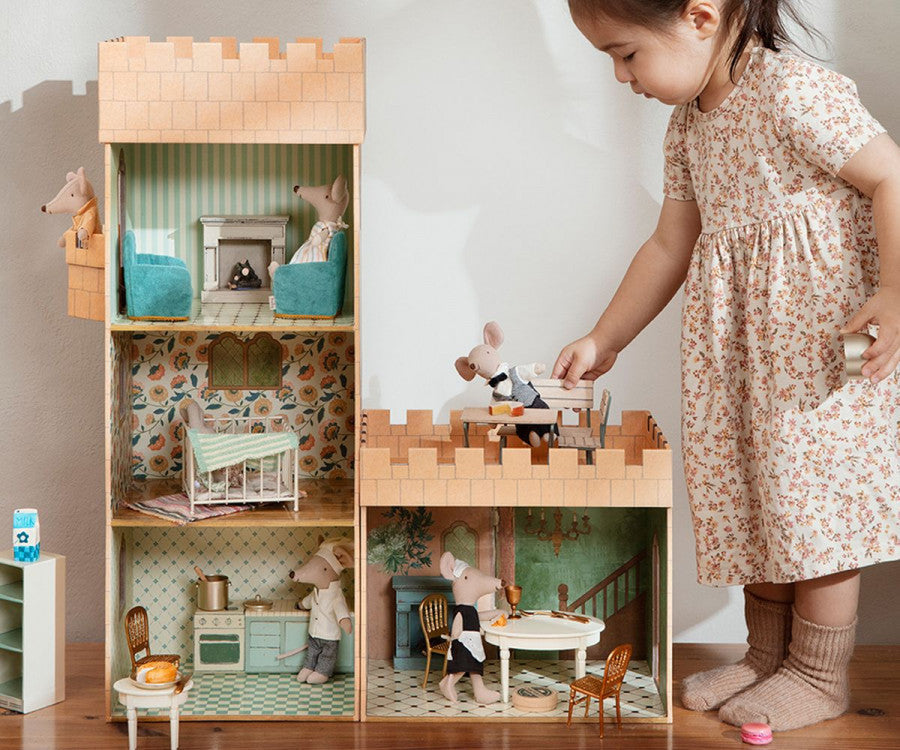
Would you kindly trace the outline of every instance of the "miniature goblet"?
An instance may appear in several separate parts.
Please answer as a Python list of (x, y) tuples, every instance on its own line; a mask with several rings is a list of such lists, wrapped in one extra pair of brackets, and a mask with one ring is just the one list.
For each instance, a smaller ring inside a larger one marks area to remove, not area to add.
[(504, 588), (506, 598), (511, 607), (512, 611), (509, 619), (518, 619), (522, 616), (516, 613), (517, 606), (521, 600), (522, 587), (515, 585), (508, 585)]

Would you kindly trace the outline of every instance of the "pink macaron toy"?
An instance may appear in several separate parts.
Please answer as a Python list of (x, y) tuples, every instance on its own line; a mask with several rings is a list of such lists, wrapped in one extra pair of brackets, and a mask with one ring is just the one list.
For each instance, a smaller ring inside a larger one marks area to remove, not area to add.
[(755, 745), (766, 745), (772, 742), (773, 738), (772, 732), (770, 726), (764, 723), (747, 723), (742, 725), (741, 730), (741, 738), (744, 743)]

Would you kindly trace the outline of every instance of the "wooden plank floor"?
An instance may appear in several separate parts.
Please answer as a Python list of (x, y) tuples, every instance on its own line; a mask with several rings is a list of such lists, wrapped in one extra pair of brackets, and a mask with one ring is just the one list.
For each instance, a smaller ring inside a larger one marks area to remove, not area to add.
[[(741, 744), (738, 730), (718, 722), (715, 713), (697, 714), (679, 708), (677, 698), (673, 725), (630, 724), (617, 731), (614, 724), (606, 724), (606, 739), (600, 744), (595, 723), (582, 723), (567, 729), (564, 724), (439, 722), (403, 723), (377, 722), (361, 723), (181, 722), (181, 747), (185, 750), (273, 750), (303, 748), (371, 748), (375, 750), (446, 750), (464, 748), (542, 750), (556, 743), (568, 748), (624, 748), (636, 750), (700, 750), (706, 748), (750, 747)], [(0, 715), (0, 747), (4, 750), (122, 750), (127, 747), (126, 724), (107, 724), (103, 718), (102, 644), (69, 644), (68, 653), (67, 701), (28, 715)], [(896, 750), (900, 745), (900, 646), (860, 646), (851, 667), (853, 701), (848, 715), (812, 728), (777, 735), (770, 747), (774, 750)], [(743, 650), (738, 646), (675, 645), (675, 681), (694, 671), (738, 658)], [(161, 750), (169, 747), (168, 723), (138, 722), (138, 750)]]

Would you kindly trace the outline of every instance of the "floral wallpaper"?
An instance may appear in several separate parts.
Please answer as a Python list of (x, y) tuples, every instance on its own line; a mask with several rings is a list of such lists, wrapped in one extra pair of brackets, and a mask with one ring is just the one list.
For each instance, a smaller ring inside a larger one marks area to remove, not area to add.
[[(131, 474), (137, 478), (155, 478), (179, 476), (183, 465), (182, 445), (184, 427), (179, 412), (180, 405), (187, 400), (195, 400), (209, 416), (260, 417), (283, 414), (299, 437), (301, 476), (338, 479), (352, 476), (354, 464), (354, 348), (352, 334), (340, 332), (324, 333), (273, 333), (273, 337), (282, 345), (282, 388), (253, 390), (213, 390), (208, 387), (208, 348), (218, 333), (177, 332), (134, 333), (131, 342)], [(240, 338), (249, 338), (252, 334), (243, 333)], [(253, 426), (261, 429), (262, 421)]]

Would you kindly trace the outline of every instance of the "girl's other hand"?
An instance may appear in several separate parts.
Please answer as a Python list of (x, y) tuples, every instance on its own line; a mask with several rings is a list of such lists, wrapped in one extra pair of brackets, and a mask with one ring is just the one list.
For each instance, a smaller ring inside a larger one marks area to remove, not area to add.
[(565, 378), (564, 386), (568, 388), (574, 387), (579, 379), (594, 380), (609, 370), (613, 366), (618, 354), (615, 350), (598, 342), (593, 335), (589, 334), (565, 346), (558, 356), (551, 375), (555, 379)]
[(883, 380), (894, 371), (900, 361), (900, 289), (893, 287), (883, 287), (874, 294), (846, 324), (839, 332), (844, 333), (857, 332), (864, 329), (870, 323), (877, 324), (879, 328), (877, 340), (862, 353), (862, 357), (869, 360), (862, 368), (862, 375), (869, 378), (873, 384)]

